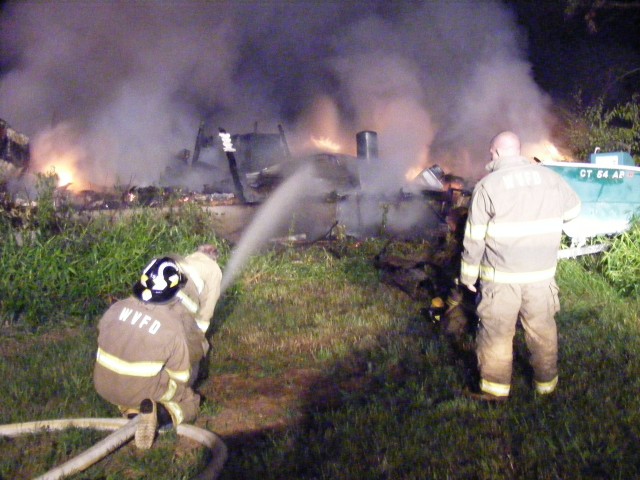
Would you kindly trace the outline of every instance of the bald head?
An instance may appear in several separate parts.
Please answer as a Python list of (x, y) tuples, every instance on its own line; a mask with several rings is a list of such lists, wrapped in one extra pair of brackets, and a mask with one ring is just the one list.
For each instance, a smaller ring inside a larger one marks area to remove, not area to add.
[(515, 133), (508, 131), (504, 131), (494, 137), (491, 142), (490, 151), (493, 161), (499, 157), (503, 157), (516, 156), (520, 155), (520, 139)]

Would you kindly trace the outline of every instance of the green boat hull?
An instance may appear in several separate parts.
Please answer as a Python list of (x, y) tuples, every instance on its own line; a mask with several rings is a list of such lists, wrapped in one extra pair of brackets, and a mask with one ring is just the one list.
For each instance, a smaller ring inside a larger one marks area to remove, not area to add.
[(582, 202), (582, 209), (580, 215), (575, 219), (565, 224), (565, 231), (570, 237), (579, 241), (595, 236), (614, 234), (622, 232), (629, 228), (631, 219), (635, 215), (640, 215), (640, 167), (624, 165), (603, 166), (591, 163), (550, 162), (542, 164), (545, 168), (550, 168), (564, 178), (580, 197)]

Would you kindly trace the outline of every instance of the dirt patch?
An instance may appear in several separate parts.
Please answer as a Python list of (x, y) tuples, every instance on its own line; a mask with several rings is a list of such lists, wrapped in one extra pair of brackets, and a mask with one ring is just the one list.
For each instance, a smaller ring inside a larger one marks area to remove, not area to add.
[(222, 436), (253, 432), (280, 428), (300, 418), (306, 397), (311, 388), (319, 382), (323, 373), (317, 369), (293, 369), (278, 377), (258, 378), (245, 375), (232, 374), (220, 375), (208, 379), (199, 389), (203, 396), (221, 406), (221, 410), (213, 416), (200, 416), (206, 427)]
[(337, 405), (345, 391), (349, 392), (362, 391), (368, 388), (370, 380), (359, 372), (338, 382), (328, 379), (325, 372), (318, 369), (291, 369), (276, 377), (260, 378), (235, 374), (219, 375), (208, 379), (199, 389), (203, 396), (221, 407), (220, 411), (210, 416), (201, 414), (197, 423), (223, 437), (251, 434), (263, 431), (274, 431), (301, 420), (309, 409), (322, 409)]

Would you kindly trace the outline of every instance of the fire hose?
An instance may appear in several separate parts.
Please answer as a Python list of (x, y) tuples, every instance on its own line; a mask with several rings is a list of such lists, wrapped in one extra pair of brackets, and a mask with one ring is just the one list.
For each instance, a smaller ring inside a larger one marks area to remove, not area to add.
[[(90, 428), (103, 431), (112, 431), (114, 432), (79, 455), (38, 477), (34, 480), (55, 480), (64, 478), (84, 470), (97, 462), (130, 440), (134, 435), (139, 417), (130, 420), (119, 418), (88, 418), (45, 420), (4, 425), (0, 425), (0, 436), (14, 437), (19, 435), (36, 433), (42, 431), (50, 431), (63, 430), (69, 428)], [(216, 434), (193, 425), (179, 424), (176, 430), (178, 435), (184, 436), (201, 444), (210, 450), (211, 459), (205, 468), (194, 480), (215, 480), (221, 472), (227, 457), (227, 447)]]

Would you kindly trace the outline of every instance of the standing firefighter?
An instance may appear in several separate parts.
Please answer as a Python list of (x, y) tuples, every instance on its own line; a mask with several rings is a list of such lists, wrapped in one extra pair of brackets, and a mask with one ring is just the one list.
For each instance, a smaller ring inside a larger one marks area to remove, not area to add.
[(555, 315), (559, 310), (558, 288), (554, 279), (563, 223), (577, 216), (581, 207), (579, 197), (559, 175), (520, 156), (520, 140), (513, 132), (501, 132), (492, 141), (490, 151), (492, 160), (486, 167), (491, 173), (479, 181), (473, 192), (464, 238), (460, 281), (472, 291), (476, 291), (475, 282), (480, 279), (481, 299), (477, 309), (480, 322), (476, 350), (480, 374), (480, 394), (469, 393), (474, 398), (488, 400), (506, 400), (510, 392), (513, 354), (513, 340), (518, 319), (522, 323), (534, 373), (535, 389), (540, 394), (553, 393), (558, 381), (557, 359), (558, 351)]
[(191, 389), (198, 376), (198, 365), (210, 348), (205, 335), (219, 297), (222, 274), (217, 262), (217, 251), (212, 245), (203, 245), (195, 252), (185, 257), (169, 256), (152, 259), (133, 288), (133, 295), (117, 302), (108, 309), (99, 322), (98, 348), (94, 373), (94, 382), (97, 392), (108, 401), (118, 406), (123, 415), (130, 417), (140, 413), (141, 417), (135, 436), (136, 447), (144, 449), (150, 448), (154, 439), (159, 416), (161, 423), (170, 421), (175, 425), (194, 420), (198, 412), (200, 397)]

